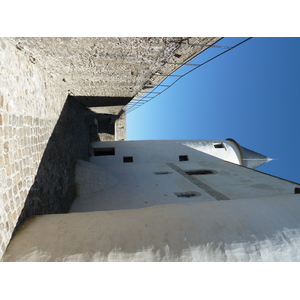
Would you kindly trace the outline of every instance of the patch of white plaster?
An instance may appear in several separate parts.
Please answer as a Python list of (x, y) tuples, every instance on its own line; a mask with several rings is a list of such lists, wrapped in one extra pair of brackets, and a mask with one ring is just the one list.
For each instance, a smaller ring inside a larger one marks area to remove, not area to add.
[(247, 199), (164, 205), (138, 209), (52, 215), (37, 216), (30, 219), (15, 236), (11, 242), (4, 257), (4, 261), (204, 261), (294, 261), (300, 261), (300, 218), (299, 214), (300, 204), (298, 195), (285, 195), (251, 200)]

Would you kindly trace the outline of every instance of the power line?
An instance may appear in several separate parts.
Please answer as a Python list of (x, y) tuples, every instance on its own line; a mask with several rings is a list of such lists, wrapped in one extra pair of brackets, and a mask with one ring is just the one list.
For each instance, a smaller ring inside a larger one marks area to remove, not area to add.
[[(227, 47), (219, 46), (219, 48), (224, 48), (228, 49), (211, 58), (200, 64), (192, 64), (184, 63), (186, 64), (176, 63), (168, 63), (171, 64), (178, 64), (184, 66), (191, 66), (195, 67), (181, 75), (177, 75), (171, 74), (170, 75), (156, 74), (158, 76), (162, 76), (167, 77), (160, 83), (164, 83), (164, 82), (167, 78), (174, 77), (178, 77), (173, 83), (169, 85), (163, 84), (159, 84), (155, 86), (154, 85), (152, 90), (148, 92), (146, 92), (144, 96), (131, 102), (126, 105), (125, 110), (126, 108), (126, 113), (128, 113), (136, 109), (164, 92), (172, 86), (183, 77), (202, 66), (211, 61), (224, 54), (251, 39), (253, 37), (250, 37), (231, 47)], [(160, 87), (164, 87), (163, 91), (158, 92), (154, 92)], [(213, 47), (213, 45), (204, 45), (208, 47)], [(151, 94), (155, 94), (156, 95), (151, 95)], [(188, 45), (192, 45), (194, 44), (190, 44)]]

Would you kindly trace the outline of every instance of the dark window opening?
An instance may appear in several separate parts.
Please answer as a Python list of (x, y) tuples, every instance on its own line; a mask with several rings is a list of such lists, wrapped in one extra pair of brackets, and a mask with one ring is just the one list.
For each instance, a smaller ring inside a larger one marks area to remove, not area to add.
[(186, 198), (193, 197), (197, 197), (202, 195), (198, 192), (193, 191), (189, 191), (187, 192), (175, 192), (174, 194), (178, 197), (188, 197)]
[(224, 144), (222, 143), (214, 143), (214, 147), (217, 148), (225, 148)]
[(172, 174), (172, 172), (164, 171), (160, 171), (162, 172), (154, 172), (155, 175), (161, 175)]
[(179, 157), (179, 161), (188, 161), (189, 160), (187, 155), (180, 155)]
[(133, 157), (131, 156), (124, 156), (123, 158), (123, 162), (126, 163), (134, 162), (133, 161)]
[(104, 156), (115, 155), (115, 148), (94, 148), (94, 156)]
[(216, 174), (216, 171), (204, 169), (199, 169), (201, 170), (195, 170), (185, 171), (186, 174), (191, 175), (203, 175), (212, 174)]
[(296, 194), (300, 194), (300, 188), (299, 187), (295, 187), (294, 192)]

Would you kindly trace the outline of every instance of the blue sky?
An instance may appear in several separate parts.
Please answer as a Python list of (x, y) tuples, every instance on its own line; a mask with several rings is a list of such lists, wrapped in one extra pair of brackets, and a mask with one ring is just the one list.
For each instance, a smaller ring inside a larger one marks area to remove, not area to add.
[[(300, 149), (299, 128), (300, 98), (300, 38), (260, 38), (253, 38), (239, 46), (188, 74), (163, 93), (137, 109), (127, 114), (127, 140), (212, 139), (220, 139), (233, 138), (241, 145), (252, 150), (276, 159), (258, 168), (260, 171), (289, 180), (300, 183), (300, 161), (298, 153)], [(199, 64), (218, 54), (223, 50), (210, 48), (188, 63)], [(232, 46), (246, 38), (227, 38), (221, 40), (215, 45)], [(175, 74), (182, 74), (188, 70), (186, 66), (184, 71), (179, 69)]]

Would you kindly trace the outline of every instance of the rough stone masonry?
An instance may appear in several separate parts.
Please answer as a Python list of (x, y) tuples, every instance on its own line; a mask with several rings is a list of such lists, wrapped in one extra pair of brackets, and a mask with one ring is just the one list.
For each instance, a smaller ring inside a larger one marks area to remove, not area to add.
[[(163, 79), (162, 74), (170, 74), (180, 66), (171, 63), (185, 63), (208, 47), (191, 46), (187, 43), (212, 45), (220, 38), (169, 38), (0, 38), (0, 248), (0, 260), (15, 230), (26, 218), (33, 215), (67, 212), (75, 196), (76, 190), (73, 179), (75, 164), (78, 159), (87, 160), (91, 135), (91, 117), (99, 123), (110, 115), (110, 120), (118, 121), (117, 116), (121, 121), (119, 128), (124, 128), (125, 120), (122, 111), (123, 106), (111, 106), (109, 99), (100, 107), (87, 107), (70, 96), (103, 97), (117, 97), (138, 98), (153, 85), (157, 84)], [(114, 136), (120, 138), (124, 136), (117, 131), (113, 133), (104, 131), (95, 138)], [(102, 113), (105, 117), (101, 118)]]

